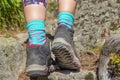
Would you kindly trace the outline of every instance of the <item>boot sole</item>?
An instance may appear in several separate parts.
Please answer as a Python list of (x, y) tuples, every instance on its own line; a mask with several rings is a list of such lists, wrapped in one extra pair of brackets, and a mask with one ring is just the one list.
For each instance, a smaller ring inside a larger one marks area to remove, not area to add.
[(42, 76), (47, 76), (48, 75), (48, 71), (46, 66), (36, 65), (38, 64), (34, 64), (29, 66), (26, 68), (27, 75), (31, 77)]
[(43, 76), (47, 76), (48, 74), (42, 71), (37, 71), (39, 70), (35, 71), (31, 71), (27, 72), (27, 75), (31, 77), (36, 77)]
[[(70, 44), (65, 41), (64, 39), (58, 38), (59, 39), (55, 39), (52, 46), (52, 51), (56, 58), (56, 61), (60, 67), (60, 68), (67, 69), (71, 69), (76, 70), (80, 69), (80, 64), (78, 58), (75, 56), (74, 51)], [(77, 63), (78, 64), (75, 63), (76, 61)]]

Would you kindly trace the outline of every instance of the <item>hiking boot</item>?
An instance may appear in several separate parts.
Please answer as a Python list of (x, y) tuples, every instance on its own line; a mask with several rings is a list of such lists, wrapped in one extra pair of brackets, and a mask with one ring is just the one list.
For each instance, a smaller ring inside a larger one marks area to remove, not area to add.
[(27, 49), (27, 58), (26, 67), (26, 71), (28, 75), (28, 76), (32, 77), (39, 76), (44, 76), (48, 75), (48, 71), (49, 73), (48, 69), (50, 65), (51, 62), (50, 53), (49, 43), (47, 42), (43, 45), (38, 45), (40, 46), (36, 45), (33, 44), (31, 46), (28, 41), (28, 43), (27, 46), (28, 44)]
[(60, 25), (62, 26), (58, 26), (57, 31), (56, 29), (54, 40), (52, 44), (52, 51), (56, 58), (56, 61), (61, 69), (68, 69), (79, 70), (80, 68), (80, 63), (77, 55), (74, 49), (73, 35), (74, 31), (72, 29), (68, 29), (65, 25)]

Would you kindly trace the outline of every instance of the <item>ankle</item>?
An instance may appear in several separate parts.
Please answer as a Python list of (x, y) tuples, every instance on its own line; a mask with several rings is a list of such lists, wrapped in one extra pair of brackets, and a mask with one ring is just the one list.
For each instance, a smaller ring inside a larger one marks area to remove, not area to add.
[(39, 44), (35, 44), (31, 43), (28, 41), (26, 45), (28, 47), (26, 48), (36, 47), (40, 47), (45, 46), (48, 42), (48, 41), (47, 39), (45, 43), (41, 45)]
[(66, 12), (60, 12), (58, 15), (58, 25), (64, 25), (70, 29), (73, 28), (74, 16), (72, 13)]
[(29, 40), (30, 44), (31, 44), (34, 45), (32, 44), (37, 45), (43, 45), (46, 41), (45, 27), (45, 22), (42, 20), (33, 20), (29, 22), (28, 21), (27, 27), (29, 35)]

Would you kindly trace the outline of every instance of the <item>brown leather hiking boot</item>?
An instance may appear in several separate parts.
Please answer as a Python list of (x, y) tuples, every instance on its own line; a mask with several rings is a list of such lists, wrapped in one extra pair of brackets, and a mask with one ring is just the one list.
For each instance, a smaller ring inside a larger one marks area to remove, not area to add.
[(77, 55), (74, 48), (73, 36), (73, 32), (74, 33), (72, 29), (68, 29), (65, 25), (62, 25), (58, 27), (55, 34), (54, 40), (52, 44), (52, 51), (54, 55), (55, 53), (56, 61), (60, 67), (60, 68), (64, 69), (68, 69), (79, 70), (80, 66), (80, 63)]

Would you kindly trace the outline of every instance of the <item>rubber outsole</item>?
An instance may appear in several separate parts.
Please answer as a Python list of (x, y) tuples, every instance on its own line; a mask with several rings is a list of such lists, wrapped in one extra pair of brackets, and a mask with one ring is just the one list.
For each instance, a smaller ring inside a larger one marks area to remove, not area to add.
[(60, 67), (60, 68), (65, 69), (73, 69), (74, 70), (75, 69), (76, 70), (80, 68), (78, 65), (77, 66), (73, 59), (72, 56), (73, 58), (73, 53), (70, 52), (70, 49), (72, 49), (71, 46), (65, 44), (60, 42), (54, 42), (52, 47), (52, 51), (56, 58), (56, 61)]
[(27, 75), (31, 77), (36, 77), (43, 76), (47, 76), (48, 74), (48, 73), (41, 71), (37, 71), (39, 70), (35, 71), (31, 71), (27, 72)]

